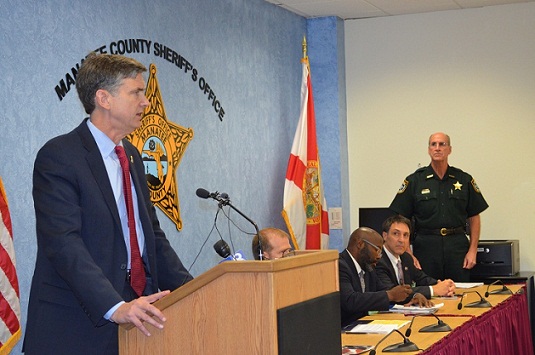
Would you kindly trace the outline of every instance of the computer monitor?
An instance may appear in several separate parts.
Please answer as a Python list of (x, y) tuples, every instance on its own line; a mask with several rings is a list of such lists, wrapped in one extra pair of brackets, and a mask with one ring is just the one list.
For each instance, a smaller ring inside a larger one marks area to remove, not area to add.
[(386, 207), (374, 207), (370, 208), (369, 207), (365, 208), (359, 208), (359, 227), (363, 227), (363, 226), (372, 228), (380, 234), (382, 234), (382, 224), (387, 218), (397, 214)]

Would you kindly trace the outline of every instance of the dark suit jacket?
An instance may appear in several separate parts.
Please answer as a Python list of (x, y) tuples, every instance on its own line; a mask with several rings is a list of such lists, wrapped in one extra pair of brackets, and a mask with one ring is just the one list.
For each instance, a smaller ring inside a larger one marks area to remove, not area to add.
[[(436, 285), (437, 280), (429, 276), (419, 269), (415, 267), (412, 256), (407, 253), (405, 253), (400, 256), (403, 270), (403, 278), (405, 284), (414, 285), (412, 289), (415, 294), (417, 292), (423, 294), (427, 299), (431, 298), (431, 294), (429, 288), (430, 285)], [(386, 252), (383, 252), (382, 256), (376, 267), (377, 275), (383, 284), (389, 289), (399, 284), (394, 268)], [(410, 295), (405, 302), (408, 302), (414, 295)]]
[(344, 250), (339, 256), (339, 272), (341, 315), (342, 326), (348, 325), (353, 321), (361, 317), (366, 316), (368, 311), (375, 311), (388, 310), (390, 303), (386, 291), (387, 289), (378, 278), (375, 271), (371, 271), (365, 270), (365, 280), (366, 292), (362, 292), (359, 278), (356, 267), (347, 250)]
[[(129, 301), (126, 290), (127, 252), (116, 203), (103, 160), (94, 139), (87, 126), (86, 119), (75, 129), (69, 133), (55, 138), (46, 143), (37, 154), (33, 177), (33, 192), (36, 220), (38, 249), (34, 274), (31, 287), (24, 350), (28, 354), (117, 354), (117, 325), (104, 319), (105, 313), (122, 300)], [(144, 259), (152, 277), (151, 290), (174, 290), (193, 278), (181, 262), (161, 229), (147, 188), (142, 160), (135, 147), (127, 141), (122, 140), (127, 154), (133, 158), (130, 168), (133, 182), (137, 191), (139, 211), (145, 238)]]

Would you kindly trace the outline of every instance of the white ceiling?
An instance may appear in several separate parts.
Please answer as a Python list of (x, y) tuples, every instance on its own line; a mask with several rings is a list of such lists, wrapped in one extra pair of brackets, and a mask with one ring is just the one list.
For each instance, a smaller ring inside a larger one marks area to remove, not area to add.
[(463, 9), (515, 3), (530, 2), (535, 0), (266, 0), (266, 1), (308, 18), (331, 16), (336, 16), (342, 19), (351, 19), (375, 17), (420, 13), (447, 10)]

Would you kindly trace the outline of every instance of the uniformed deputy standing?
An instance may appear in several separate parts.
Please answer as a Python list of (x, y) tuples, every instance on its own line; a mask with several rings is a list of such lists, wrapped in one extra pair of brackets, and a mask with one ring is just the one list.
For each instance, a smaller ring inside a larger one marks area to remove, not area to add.
[[(448, 165), (448, 157), (451, 152), (450, 137), (443, 133), (433, 133), (429, 139), (428, 153), (432, 159), (429, 166), (420, 168), (406, 178), (391, 204), (390, 209), (410, 219), (414, 216), (415, 226), (415, 236), (412, 243), (414, 255), (424, 271), (434, 278), (442, 280), (449, 279), (460, 282), (466, 282), (470, 280), (470, 269), (475, 265), (481, 225), (480, 215), (488, 206), (472, 176), (459, 169)], [(466, 223), (468, 219), (469, 225), (469, 239), (466, 234)]]

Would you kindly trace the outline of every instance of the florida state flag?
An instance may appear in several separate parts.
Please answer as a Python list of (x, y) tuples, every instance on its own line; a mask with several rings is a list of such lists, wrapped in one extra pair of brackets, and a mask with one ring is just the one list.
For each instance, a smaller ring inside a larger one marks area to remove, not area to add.
[(312, 88), (308, 58), (306, 54), (302, 61), (301, 110), (299, 120), (293, 142), (288, 164), (285, 183), (282, 215), (285, 221), (295, 247), (299, 249), (328, 249), (329, 225), (326, 201), (323, 194), (319, 154), (317, 145), (315, 115), (314, 109)]

